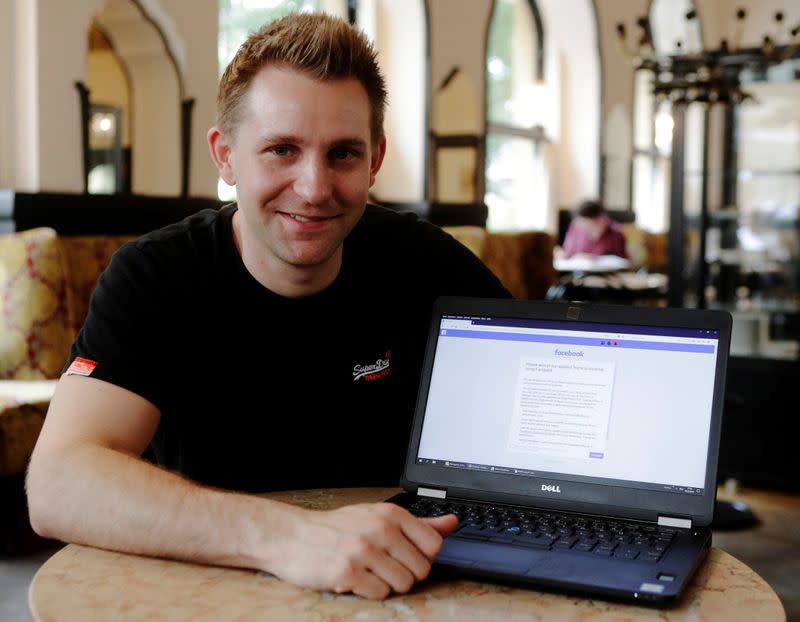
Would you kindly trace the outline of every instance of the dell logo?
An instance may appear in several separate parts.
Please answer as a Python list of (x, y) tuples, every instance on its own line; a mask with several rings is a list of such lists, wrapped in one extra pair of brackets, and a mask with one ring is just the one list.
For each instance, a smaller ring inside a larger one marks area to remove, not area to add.
[(560, 488), (558, 485), (554, 485), (542, 484), (541, 489), (542, 491), (558, 493), (561, 493)]

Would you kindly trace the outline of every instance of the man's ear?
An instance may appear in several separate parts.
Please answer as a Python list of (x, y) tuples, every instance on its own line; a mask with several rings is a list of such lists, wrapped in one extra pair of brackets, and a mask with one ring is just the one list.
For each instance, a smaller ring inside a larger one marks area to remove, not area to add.
[(207, 134), (207, 138), (210, 150), (211, 156), (223, 179), (228, 185), (233, 186), (236, 184), (235, 173), (233, 163), (233, 159), (232, 146), (229, 138), (216, 127), (212, 127)]
[(386, 151), (386, 138), (382, 136), (372, 150), (370, 168), (370, 188), (375, 184), (376, 176), (381, 167)]

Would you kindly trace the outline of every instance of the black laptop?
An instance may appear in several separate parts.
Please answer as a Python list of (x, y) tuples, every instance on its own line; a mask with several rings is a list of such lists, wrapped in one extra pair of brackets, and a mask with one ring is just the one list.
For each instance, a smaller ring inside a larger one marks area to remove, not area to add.
[(725, 377), (732, 320), (728, 313), (720, 311), (445, 297), (435, 304), (402, 486), (404, 491), (390, 500), (421, 516), (456, 513), (459, 528), (445, 540), (433, 569), (569, 592), (656, 604), (676, 602), (710, 547)]

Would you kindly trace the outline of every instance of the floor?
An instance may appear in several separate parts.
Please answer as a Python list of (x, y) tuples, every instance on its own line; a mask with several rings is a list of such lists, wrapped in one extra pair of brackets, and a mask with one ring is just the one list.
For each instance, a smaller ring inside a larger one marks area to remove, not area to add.
[(760, 521), (756, 527), (744, 530), (726, 531), (714, 530), (713, 545), (726, 551), (752, 568), (770, 585), (780, 598), (787, 615), (787, 622), (800, 622), (800, 495), (774, 492), (749, 490), (743, 487), (737, 495), (730, 495), (721, 490), (717, 496), (721, 499), (746, 502)]
[[(775, 591), (782, 600), (787, 616), (787, 622), (800, 622), (800, 496), (772, 492), (743, 489), (733, 496), (720, 491), (720, 498), (747, 502), (760, 521), (757, 526), (742, 530), (714, 530), (714, 545), (730, 553), (756, 571)], [(4, 622), (23, 622), (27, 620), (27, 591), (30, 581), (40, 565), (59, 549), (58, 545), (52, 545), (45, 549), (29, 555), (17, 557), (0, 557), (0, 619)]]
[(35, 573), (42, 564), (61, 547), (54, 545), (38, 552), (18, 557), (0, 557), (0, 619), (4, 622), (24, 622), (28, 621), (27, 593), (28, 587)]

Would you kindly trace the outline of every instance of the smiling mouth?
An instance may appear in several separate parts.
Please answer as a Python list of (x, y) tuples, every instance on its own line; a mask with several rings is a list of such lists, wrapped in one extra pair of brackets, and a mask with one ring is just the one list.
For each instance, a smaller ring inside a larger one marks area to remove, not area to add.
[(304, 216), (283, 212), (282, 213), (286, 216), (298, 222), (305, 223), (309, 223), (322, 222), (336, 218), (336, 216), (320, 216), (316, 217), (312, 216)]

